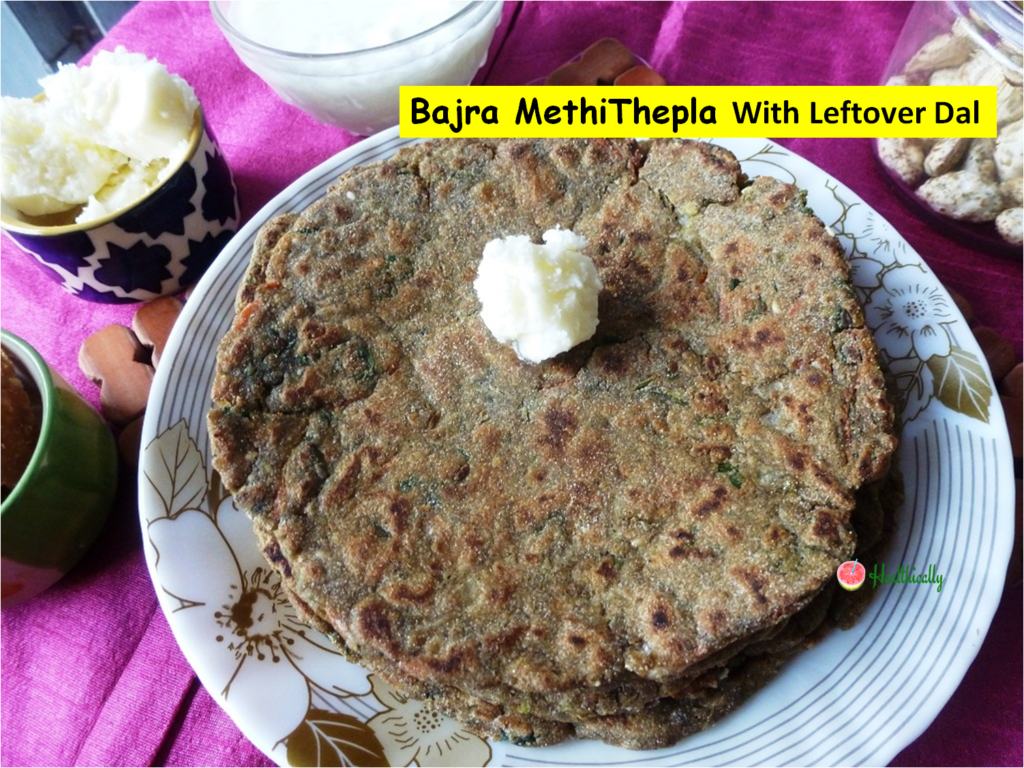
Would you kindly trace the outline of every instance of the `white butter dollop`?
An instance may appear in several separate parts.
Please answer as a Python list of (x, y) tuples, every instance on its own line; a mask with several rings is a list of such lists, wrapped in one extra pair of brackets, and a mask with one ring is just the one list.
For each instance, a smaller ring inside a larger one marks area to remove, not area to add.
[(190, 137), (199, 103), (193, 89), (180, 77), (170, 74), (160, 62), (121, 49), (99, 52), (89, 66), (61, 65), (56, 73), (39, 80), (46, 98), (39, 100), (2, 98), (2, 175), (0, 191), (5, 201), (26, 215), (35, 216), (58, 213), (85, 206), (75, 221), (82, 222), (98, 218), (128, 205), (162, 182), (188, 151)]
[(536, 364), (568, 350), (593, 336), (598, 324), (598, 296), (603, 286), (593, 261), (582, 252), (587, 240), (569, 230), (553, 229), (543, 233), (544, 244), (533, 243), (528, 236), (520, 235), (491, 240), (485, 246), (474, 287), (482, 306), (481, 318), (497, 341), (510, 345), (522, 359)]

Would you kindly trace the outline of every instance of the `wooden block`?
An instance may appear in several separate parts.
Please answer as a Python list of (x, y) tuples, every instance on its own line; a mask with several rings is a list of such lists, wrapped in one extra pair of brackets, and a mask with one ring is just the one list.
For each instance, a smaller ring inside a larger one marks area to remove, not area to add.
[(604, 38), (591, 45), (580, 55), (579, 60), (565, 64), (553, 71), (545, 81), (545, 85), (611, 85), (617, 77), (636, 65), (636, 58), (632, 52), (618, 40), (611, 38)]
[(1018, 459), (1022, 459), (1022, 430), (1024, 430), (1024, 409), (1020, 399), (1005, 395), (999, 395), (1005, 413), (1013, 456)]
[(578, 63), (569, 63), (561, 66), (556, 69), (549, 75), (545, 81), (545, 85), (595, 85), (598, 83), (592, 77), (590, 72)]
[(1022, 564), (1024, 564), (1024, 502), (1024, 497), (1021, 478), (1016, 478), (1016, 510), (1016, 519), (1014, 545), (1007, 573), (1008, 580), (1012, 585), (1020, 581), (1022, 574)]
[(100, 386), (100, 402), (103, 413), (112, 422), (118, 425), (125, 425), (142, 414), (145, 408), (154, 374), (153, 368), (145, 363), (138, 362), (146, 353), (130, 328), (115, 324), (106, 327), (88, 337), (83, 343), (79, 351), (79, 366), (83, 373)]
[(166, 296), (142, 304), (135, 313), (132, 322), (132, 328), (140, 343), (152, 349), (151, 363), (156, 368), (174, 324), (180, 314), (183, 307), (183, 303), (174, 297)]
[(144, 413), (126, 425), (122, 430), (117, 439), (119, 453), (124, 462), (133, 469), (138, 469), (141, 446), (141, 431), (144, 419)]
[(635, 66), (617, 77), (614, 82), (614, 85), (621, 86), (663, 86), (667, 84), (664, 78), (654, 70), (649, 67), (643, 66)]
[(975, 317), (973, 308), (969, 301), (960, 293), (946, 286), (948, 292), (959, 310), (969, 325), (973, 323)]
[(1011, 370), (1016, 362), (1014, 350), (1012, 344), (994, 329), (984, 326), (976, 326), (972, 331), (987, 361), (994, 380), (999, 383)]
[(1022, 371), (1024, 371), (1020, 362), (1001, 380), (1000, 385), (1003, 393), (1014, 397), (1019, 401), (1024, 399), (1024, 382), (1022, 382)]
[(618, 76), (636, 65), (636, 58), (632, 51), (615, 38), (604, 38), (594, 43), (585, 50), (581, 57), (581, 63), (590, 72), (599, 84), (612, 84)]

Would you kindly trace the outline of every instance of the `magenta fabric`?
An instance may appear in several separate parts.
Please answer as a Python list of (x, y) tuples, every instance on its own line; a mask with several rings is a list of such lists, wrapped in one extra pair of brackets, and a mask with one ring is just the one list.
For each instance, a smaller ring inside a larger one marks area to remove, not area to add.
[[(4, 765), (269, 765), (198, 683), (173, 638), (146, 572), (138, 520), (135, 479), (125, 470), (116, 507), (97, 544), (67, 578), (30, 603), (2, 611), (2, 723), (0, 761)], [(903, 3), (520, 3), (508, 2), (487, 63), (476, 80), (488, 84), (523, 84), (541, 77), (601, 37), (616, 36), (653, 65), (672, 85), (877, 84), (910, 7)], [(104, 50), (120, 45), (158, 59), (193, 84), (236, 178), (245, 220), (295, 178), (359, 139), (322, 125), (282, 102), (242, 65), (216, 28), (206, 2), (141, 2), (98, 46)], [(935, 723), (895, 759), (894, 765), (1022, 765), (1022, 587), (1018, 548), (999, 611), (974, 665)], [(979, 252), (933, 230), (898, 199), (874, 160), (867, 139), (795, 139), (786, 144), (852, 188), (901, 232), (943, 282), (972, 302), (979, 324), (993, 327), (1011, 340), (1019, 360), (1022, 334), (1022, 259)], [(6, 236), (2, 238), (2, 326), (26, 339), (89, 400), (98, 403), (98, 390), (78, 370), (77, 351), (85, 336), (112, 322), (129, 324), (134, 307), (94, 305), (62, 292)], [(871, 702), (879, 717), (886, 717), (885, 702)]]

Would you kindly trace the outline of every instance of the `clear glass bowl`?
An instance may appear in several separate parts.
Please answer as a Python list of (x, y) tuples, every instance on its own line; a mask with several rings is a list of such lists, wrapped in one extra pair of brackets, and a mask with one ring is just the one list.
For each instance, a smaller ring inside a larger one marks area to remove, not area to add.
[(948, 236), (982, 249), (1020, 256), (1022, 153), (1021, 118), (1024, 107), (1022, 96), (1022, 54), (1024, 22), (1020, 3), (958, 0), (946, 2), (917, 2), (911, 11), (891, 56), (883, 81), (884, 85), (996, 85), (998, 97), (998, 135), (996, 139), (876, 139), (875, 155), (910, 206)]
[[(489, 45), (501, 18), (502, 2), (473, 2), (451, 5), (458, 10), (441, 22), (393, 42), (372, 46), (378, 26), (394, 24), (399, 10), (393, 3), (249, 3), (214, 0), (210, 3), (214, 19), (242, 61), (288, 103), (294, 105), (325, 124), (335, 125), (356, 135), (369, 135), (399, 123), (399, 85), (467, 85), (486, 60)], [(268, 30), (263, 30), (258, 41), (241, 31), (247, 24), (262, 23), (253, 8), (261, 14), (273, 13), (275, 4), (288, 9), (275, 19), (283, 26), (278, 37), (308, 39), (308, 45), (288, 43), (289, 51), (267, 44)], [(366, 49), (325, 52), (325, 29), (343, 29), (346, 35), (360, 35), (365, 28)], [(333, 13), (344, 14), (343, 24), (326, 17)], [(316, 13), (305, 13), (303, 6), (320, 5)], [(406, 4), (406, 10), (420, 8), (419, 4)]]

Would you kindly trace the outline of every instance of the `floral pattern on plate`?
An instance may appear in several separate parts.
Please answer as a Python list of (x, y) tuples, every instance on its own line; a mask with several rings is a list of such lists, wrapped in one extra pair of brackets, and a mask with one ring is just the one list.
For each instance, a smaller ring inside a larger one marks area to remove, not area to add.
[[(225, 656), (205, 683), (225, 701), (258, 697), (269, 688), (282, 706), (263, 708), (262, 730), (277, 737), (274, 750), (283, 745), (289, 765), (486, 765), (491, 752), (486, 742), (462, 729), (456, 722), (427, 711), (421, 703), (408, 700), (375, 676), (364, 677), (365, 684), (352, 691), (351, 667), (328, 639), (304, 625), (285, 595), (279, 574), (267, 565), (247, 516), (235, 506), (215, 471), (209, 471), (184, 418), (147, 445), (141, 474), (152, 515), (146, 518), (146, 538), (164, 599), (185, 631), (206, 635)], [(368, 699), (365, 708), (381, 711), (365, 721), (342, 706), (346, 699)], [(161, 569), (162, 561), (178, 563), (189, 560), (210, 564), (211, 568)]]
[[(829, 227), (846, 246), (851, 268), (851, 278), (865, 312), (866, 325), (873, 331), (885, 365), (894, 379), (898, 400), (895, 407), (903, 423), (915, 420), (935, 399), (955, 412), (987, 423), (993, 392), (986, 366), (977, 354), (961, 346), (957, 339), (969, 334), (966, 323), (955, 309), (951, 298), (927, 267), (888, 223), (866, 207), (860, 217), (853, 210), (863, 203), (845, 201), (835, 185), (825, 184), (842, 211)], [(847, 228), (850, 219), (862, 221), (860, 233)]]
[[(993, 392), (986, 367), (978, 355), (957, 343), (957, 337), (969, 333), (965, 322), (953, 308), (952, 300), (927, 267), (890, 225), (859, 201), (854, 201), (833, 182), (826, 180), (823, 186), (838, 210), (830, 220), (824, 209), (833, 207), (816, 203), (813, 207), (845, 247), (851, 266), (851, 277), (864, 310), (868, 327), (873, 331), (885, 365), (893, 377), (898, 399), (896, 406), (902, 424), (914, 420), (935, 400), (958, 413), (987, 423)], [(790, 183), (798, 183), (792, 168), (791, 153), (770, 143), (740, 160), (747, 173), (765, 173)]]

